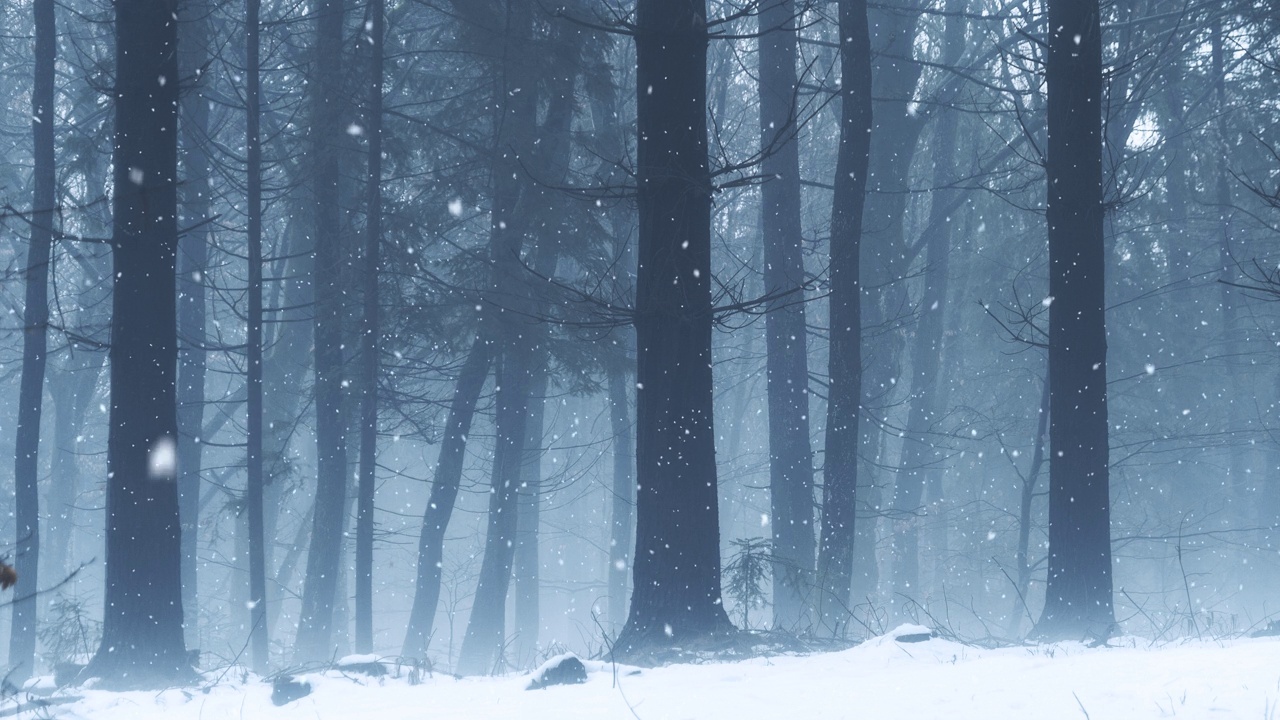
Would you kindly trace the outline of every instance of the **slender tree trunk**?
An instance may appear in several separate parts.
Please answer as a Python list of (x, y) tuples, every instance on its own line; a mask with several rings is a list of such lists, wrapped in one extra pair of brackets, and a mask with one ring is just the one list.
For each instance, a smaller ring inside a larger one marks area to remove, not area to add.
[(263, 380), (262, 173), (260, 74), (260, 0), (246, 0), (247, 50), (246, 74), (247, 136), (248, 292), (247, 373), (247, 490), (246, 494), (249, 568), (249, 593), (248, 602), (252, 669), (264, 674), (270, 664), (266, 598), (266, 558), (264, 529)]
[(829, 388), (823, 478), (822, 524), (818, 560), (819, 603), (818, 618), (827, 633), (841, 634), (849, 621), (858, 475), (859, 428), (862, 393), (860, 248), (872, 126), (870, 41), (865, 0), (839, 0), (839, 17), (841, 45), (841, 119), (831, 223)]
[(516, 650), (515, 661), (518, 667), (529, 665), (537, 656), (540, 622), (540, 572), (539, 529), (541, 516), (542, 460), (544, 454), (545, 418), (548, 384), (548, 360), (545, 349), (538, 351), (530, 369), (531, 376), (528, 417), (517, 501), (518, 505), (515, 535), (514, 577)]
[(1020, 500), (1018, 534), (1015, 558), (1017, 576), (1016, 585), (1017, 597), (1013, 599), (1009, 615), (1009, 637), (1015, 636), (1020, 626), (1031, 578), (1031, 568), (1029, 553), (1033, 503), (1044, 462), (1050, 412), (1049, 380), (1046, 376), (1038, 411), (1037, 428), (1033, 444), (1033, 453), (1027, 474), (1023, 477)]
[(801, 199), (798, 141), (796, 58), (797, 54), (796, 9), (794, 0), (765, 0), (760, 13), (759, 80), (763, 186), (761, 192), (765, 293), (778, 295), (766, 307), (766, 368), (769, 415), (770, 506), (773, 543), (774, 627), (802, 631), (812, 620), (809, 614), (815, 557), (813, 481), (813, 453), (810, 445), (806, 314), (803, 293), (805, 273), (802, 255)]
[(316, 24), (311, 156), (315, 204), (314, 329), (317, 484), (312, 534), (307, 560), (295, 653), (298, 661), (323, 660), (331, 656), (332, 620), (341, 553), (348, 468), (346, 438), (348, 423), (344, 415), (342, 327), (342, 267), (339, 154), (345, 131), (342, 121), (340, 75), (342, 71), (344, 0), (321, 0), (314, 12)]
[(637, 536), (633, 567), (634, 590), (628, 620), (613, 650), (622, 657), (656, 647), (688, 643), (733, 629), (722, 605), (719, 517), (713, 422), (710, 196), (712, 189), (707, 152), (707, 37), (705, 0), (639, 0), (636, 7), (637, 167), (639, 222), (637, 291), (635, 321), (637, 337)]
[(431, 637), (441, 589), (443, 550), (446, 529), (455, 505), (460, 486), (467, 439), (474, 415), (477, 402), (493, 359), (494, 351), (490, 333), (483, 320), (481, 330), (471, 347), (457, 379), (434, 474), (434, 479), (424, 515), (423, 528), (420, 536), (415, 593), (402, 653), (405, 657), (424, 658)]
[[(609, 581), (608, 620), (615, 633), (620, 631), (626, 620), (628, 593), (628, 572), (630, 568), (635, 500), (634, 463), (634, 428), (631, 421), (629, 384), (625, 368), (618, 364), (610, 368), (607, 379), (613, 454), (609, 568), (608, 577)], [(625, 345), (622, 360), (628, 359)]]
[(176, 259), (178, 239), (176, 186), (179, 85), (176, 10), (173, 0), (122, 0), (116, 4), (116, 42), (113, 237), (115, 267), (110, 357), (111, 391), (107, 463), (105, 588), (102, 643), (87, 671), (117, 686), (166, 686), (189, 676), (183, 633), (176, 456)]
[(71, 557), (71, 536), (74, 529), (77, 499), (81, 491), (80, 438), (90, 403), (94, 396), (105, 360), (105, 352), (94, 350), (71, 350), (72, 357), (60, 368), (65, 380), (51, 387), (51, 397), (54, 407), (54, 454), (52, 462), (52, 481), (48, 503), (48, 529), (42, 542), (42, 558), (45, 575), (60, 578), (77, 559)]
[(371, 653), (373, 646), (373, 584), (372, 580), (378, 415), (378, 377), (380, 338), (379, 268), (382, 210), (382, 97), (384, 62), (383, 42), (385, 13), (384, 0), (371, 0), (369, 36), (372, 44), (371, 85), (366, 122), (369, 141), (368, 156), (368, 192), (363, 302), (360, 452), (359, 457), (356, 542), (356, 652)]
[(1047, 213), (1050, 257), (1050, 435), (1049, 556), (1045, 607), (1037, 627), (1039, 637), (1067, 639), (1106, 638), (1115, 625), (1112, 601), (1106, 366), (1104, 215), (1102, 185), (1102, 44), (1098, 0), (1049, 0), (1049, 46), (1046, 66), (1048, 93)]
[(179, 123), (183, 180), (179, 188), (180, 205), (187, 230), (179, 239), (178, 268), (178, 329), (179, 345), (177, 401), (178, 433), (178, 488), (181, 523), (181, 570), (184, 614), (188, 644), (194, 644), (199, 638), (198, 564), (199, 514), (201, 482), (206, 368), (206, 273), (210, 256), (209, 227), (211, 194), (209, 144), (209, 104), (201, 81), (208, 59), (210, 5), (204, 0), (190, 0), (178, 3), (180, 43), (179, 50), (179, 77), (192, 85), (180, 95)]
[(36, 38), (34, 83), (32, 93), (33, 116), (34, 184), (31, 232), (26, 264), (23, 349), (15, 446), (15, 566), (18, 576), (11, 620), (9, 659), (13, 680), (20, 681), (30, 676), (34, 668), (37, 626), (36, 596), (40, 547), (38, 482), (40, 431), (47, 357), (47, 331), (49, 316), (48, 286), (56, 193), (53, 111), (56, 49), (55, 3), (51, 0), (35, 0), (34, 5)]
[[(894, 590), (893, 605), (901, 609), (908, 600), (918, 602), (922, 599), (919, 566), (919, 531), (922, 519), (926, 472), (944, 459), (934, 441), (934, 426), (943, 407), (938, 404), (937, 386), (944, 340), (950, 254), (952, 199), (956, 191), (943, 189), (954, 180), (954, 165), (957, 148), (958, 117), (956, 111), (940, 106), (933, 143), (934, 161), (930, 213), (926, 228), (925, 285), (921, 300), (922, 315), (916, 329), (911, 361), (910, 407), (904, 439), (902, 468), (894, 489), (892, 517), (895, 523)], [(951, 67), (957, 64), (964, 49), (965, 21), (960, 17), (966, 5), (965, 0), (948, 0), (947, 10), (955, 14), (946, 20), (943, 62)], [(949, 83), (944, 92), (950, 99), (959, 95), (958, 87)]]

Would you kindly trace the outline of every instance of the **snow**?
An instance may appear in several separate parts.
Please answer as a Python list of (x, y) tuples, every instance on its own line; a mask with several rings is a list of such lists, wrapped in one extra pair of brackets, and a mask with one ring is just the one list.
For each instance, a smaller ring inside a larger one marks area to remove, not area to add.
[(812, 718), (994, 720), (1005, 718), (1070, 719), (1139, 718), (1270, 718), (1280, 700), (1280, 638), (1177, 642), (1156, 646), (1136, 637), (1113, 640), (1110, 647), (1091, 648), (1071, 643), (986, 650), (936, 638), (906, 645), (893, 638), (930, 631), (922, 627), (904, 627), (845, 651), (805, 656), (771, 656), (741, 661), (642, 669), (587, 660), (588, 683), (528, 692), (529, 674), (459, 679), (438, 674), (410, 686), (406, 667), (383, 678), (345, 675), (335, 671), (309, 673), (313, 694), (278, 708), (271, 704), (271, 683), (234, 671), (206, 693), (199, 688), (129, 693), (76, 689), (80, 701), (47, 709), (53, 718), (112, 720), (198, 720), (202, 718), (299, 719), (375, 718), (385, 720), (521, 718), (525, 720), (676, 719), (748, 719)]

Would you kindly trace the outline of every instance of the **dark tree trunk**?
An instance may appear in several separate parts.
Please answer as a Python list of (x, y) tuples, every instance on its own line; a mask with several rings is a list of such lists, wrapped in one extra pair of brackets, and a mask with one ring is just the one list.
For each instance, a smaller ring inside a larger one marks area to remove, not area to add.
[(639, 0), (636, 7), (637, 167), (639, 222), (637, 291), (635, 321), (637, 337), (637, 535), (633, 569), (634, 590), (628, 620), (613, 649), (622, 657), (672, 643), (688, 644), (706, 636), (733, 630), (722, 605), (718, 494), (713, 425), (710, 199), (712, 188), (707, 155), (707, 37), (705, 0)]
[(265, 673), (270, 661), (266, 597), (266, 562), (264, 526), (263, 381), (262, 170), (260, 76), (260, 0), (246, 0), (247, 50), (246, 74), (247, 146), (248, 282), (247, 380), (247, 489), (246, 493), (249, 570), (249, 592), (248, 601), (251, 655), (254, 671)]
[(424, 658), (433, 632), (433, 626), (440, 595), (445, 534), (459, 491), (467, 441), (477, 402), (493, 359), (494, 350), (490, 334), (483, 320), (481, 329), (470, 349), (457, 379), (434, 474), (434, 479), (425, 511), (419, 545), (415, 593), (402, 653), (405, 657)]
[(829, 387), (823, 480), (822, 523), (818, 564), (819, 601), (818, 618), (826, 632), (840, 633), (849, 620), (857, 492), (860, 407), (862, 394), (860, 249), (872, 126), (870, 43), (865, 0), (839, 0), (839, 17), (841, 44), (841, 125), (833, 198), (830, 257), (830, 312)]
[(796, 9), (794, 0), (766, 0), (760, 11), (759, 85), (763, 183), (761, 193), (765, 294), (777, 295), (766, 307), (766, 366), (769, 419), (770, 504), (773, 547), (774, 627), (800, 631), (809, 625), (815, 557), (813, 479), (813, 453), (810, 445), (806, 314), (803, 289), (805, 274), (802, 253), (801, 200), (797, 134)]
[(107, 465), (105, 588), (102, 643), (87, 672), (118, 686), (168, 686), (190, 674), (184, 644), (180, 560), (180, 529), (176, 469), (176, 385), (177, 119), (179, 92), (176, 10), (173, 0), (122, 0), (116, 4), (116, 41), (113, 236), (115, 266), (110, 363), (111, 389)]
[(1115, 625), (1112, 598), (1106, 364), (1104, 216), (1102, 186), (1102, 138), (1101, 105), (1103, 93), (1099, 7), (1097, 0), (1050, 0), (1049, 9), (1050, 38), (1046, 67), (1048, 91), (1047, 213), (1050, 260), (1050, 436), (1049, 557), (1045, 608), (1035, 631), (1040, 637), (1065, 639), (1106, 638)]
[[(943, 189), (955, 180), (953, 168), (957, 151), (958, 114), (950, 108), (940, 107), (932, 146), (934, 161), (930, 211), (925, 238), (924, 290), (920, 302), (922, 315), (916, 328), (911, 360), (910, 407), (904, 439), (902, 468), (894, 488), (893, 515), (895, 523), (894, 591), (893, 604), (900, 608), (907, 600), (919, 602), (923, 596), (919, 575), (919, 531), (924, 515), (923, 501), (927, 472), (945, 459), (935, 443), (935, 425), (944, 407), (939, 404), (938, 380), (943, 349), (950, 263), (951, 219), (956, 191)], [(943, 64), (955, 66), (964, 50), (965, 21), (959, 16), (964, 10), (966, 0), (948, 0), (947, 9), (954, 14), (946, 21)], [(947, 99), (958, 98), (959, 86), (953, 83), (943, 87)]]
[(371, 23), (368, 34), (371, 44), (371, 82), (366, 121), (368, 139), (368, 186), (363, 304), (360, 441), (356, 530), (356, 620), (356, 653), (372, 652), (373, 634), (373, 585), (372, 581), (378, 414), (378, 378), (380, 339), (379, 266), (382, 212), (382, 98), (384, 63), (383, 42), (385, 13), (383, 0), (370, 0)]
[(15, 446), (15, 567), (18, 575), (11, 619), (9, 662), (13, 680), (20, 681), (32, 675), (35, 657), (37, 626), (36, 596), (40, 548), (38, 479), (40, 431), (47, 357), (47, 331), (49, 316), (48, 287), (56, 191), (53, 115), (56, 48), (55, 3), (51, 0), (36, 0), (33, 6), (36, 33), (34, 83), (32, 93), (33, 116), (34, 182), (31, 231), (25, 276), (25, 302), (23, 318), (23, 349)]
[(347, 486), (347, 420), (344, 415), (342, 327), (343, 301), (339, 157), (344, 138), (340, 80), (342, 65), (344, 0), (322, 0), (315, 9), (316, 39), (314, 48), (311, 147), (315, 222), (314, 313), (315, 400), (317, 453), (317, 482), (311, 542), (308, 551), (295, 653), (299, 661), (327, 660), (332, 653), (332, 625), (344, 526), (344, 504)]
[(208, 60), (210, 6), (203, 0), (189, 0), (178, 4), (181, 41), (179, 48), (179, 73), (192, 86), (180, 95), (180, 136), (183, 177), (179, 190), (184, 225), (189, 228), (179, 239), (178, 272), (178, 385), (177, 389), (179, 500), (181, 523), (181, 571), (184, 613), (188, 643), (198, 641), (198, 535), (202, 461), (206, 366), (206, 272), (210, 258), (209, 228), (211, 163), (207, 146), (209, 142), (209, 107), (201, 80)]

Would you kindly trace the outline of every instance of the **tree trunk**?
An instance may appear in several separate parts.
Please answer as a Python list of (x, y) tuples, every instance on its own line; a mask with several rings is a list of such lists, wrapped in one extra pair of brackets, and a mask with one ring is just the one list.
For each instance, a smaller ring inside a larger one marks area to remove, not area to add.
[(316, 31), (311, 156), (315, 205), (314, 332), (317, 483), (311, 542), (308, 553), (295, 651), (298, 662), (328, 659), (332, 652), (332, 622), (344, 524), (343, 510), (347, 485), (347, 421), (344, 415), (342, 327), (343, 316), (339, 154), (345, 131), (340, 110), (344, 0), (322, 0), (315, 11)]
[(1050, 436), (1049, 557), (1045, 608), (1035, 631), (1040, 637), (1059, 639), (1106, 638), (1113, 630), (1112, 582), (1106, 377), (1105, 264), (1103, 215), (1101, 102), (1103, 93), (1099, 7), (1097, 0), (1049, 0), (1050, 37), (1046, 67), (1048, 91), (1047, 213), (1050, 260)]
[[(631, 555), (635, 499), (634, 464), (634, 428), (631, 421), (629, 384), (627, 374), (623, 366), (619, 364), (610, 368), (607, 379), (613, 454), (610, 540), (608, 582), (608, 620), (615, 633), (621, 631), (626, 619), (628, 592), (628, 571), (631, 566)], [(622, 361), (628, 360), (627, 346), (623, 346)]]
[(830, 319), (829, 386), (823, 479), (822, 523), (818, 565), (819, 600), (818, 619), (827, 633), (841, 634), (849, 621), (858, 475), (859, 426), (862, 394), (860, 249), (872, 126), (870, 42), (865, 0), (839, 0), (839, 17), (841, 44), (841, 118), (831, 226), (829, 315)]
[(380, 338), (379, 269), (382, 210), (382, 96), (384, 63), (383, 42), (385, 13), (384, 0), (371, 0), (369, 36), (371, 43), (371, 84), (366, 121), (368, 139), (368, 187), (363, 302), (360, 451), (359, 458), (356, 534), (356, 589), (355, 648), (358, 653), (373, 652), (373, 585), (372, 581), (378, 414), (378, 377)]
[(61, 578), (71, 565), (82, 559), (71, 557), (71, 540), (75, 522), (77, 500), (81, 491), (80, 437), (106, 358), (105, 351), (73, 349), (68, 360), (60, 369), (65, 380), (51, 387), (51, 397), (54, 407), (54, 455), (52, 461), (52, 479), (47, 510), (49, 521), (41, 554), (46, 575)]
[(263, 379), (262, 176), (262, 151), (260, 133), (261, 102), (260, 97), (260, 0), (246, 0), (247, 50), (246, 74), (247, 146), (248, 283), (247, 380), (247, 488), (246, 492), (249, 570), (249, 630), (252, 667), (257, 672), (264, 675), (270, 663), (266, 597), (266, 562), (264, 526)]
[[(937, 385), (944, 341), (950, 253), (952, 200), (957, 191), (944, 189), (955, 180), (953, 170), (957, 148), (958, 115), (954, 109), (940, 107), (933, 143), (934, 161), (930, 211), (925, 236), (924, 290), (920, 303), (922, 314), (916, 329), (911, 361), (912, 372), (907, 430), (903, 440), (903, 461), (893, 495), (894, 545), (894, 594), (891, 603), (901, 609), (907, 601), (920, 602), (922, 598), (919, 567), (919, 530), (923, 516), (923, 500), (926, 472), (944, 459), (933, 440), (939, 413), (946, 409), (938, 403)], [(946, 20), (943, 63), (949, 66), (957, 65), (964, 48), (965, 21), (960, 17), (966, 5), (965, 0), (948, 0), (947, 9), (954, 14)], [(958, 84), (947, 84), (944, 90), (949, 99), (959, 97)]]
[(56, 48), (55, 3), (51, 0), (36, 0), (33, 4), (36, 36), (34, 83), (32, 93), (33, 116), (34, 182), (31, 229), (25, 276), (25, 303), (23, 317), (23, 348), (15, 447), (15, 566), (17, 574), (11, 623), (9, 661), (13, 680), (19, 682), (31, 676), (34, 668), (37, 627), (37, 607), (36, 598), (40, 544), (39, 521), (39, 449), (47, 350), (49, 311), (48, 287), (56, 194), (56, 179), (54, 141), (54, 95)]
[(514, 659), (517, 667), (527, 666), (537, 658), (540, 623), (540, 571), (539, 534), (541, 514), (542, 458), (545, 453), (545, 410), (548, 385), (548, 361), (544, 349), (537, 353), (530, 368), (531, 375), (528, 416), (518, 493), (513, 577), (514, 581), (516, 653)]
[(433, 626), (440, 595), (445, 532), (457, 499), (465, 456), (466, 443), (478, 400), (494, 355), (491, 337), (483, 320), (481, 329), (470, 349), (457, 379), (434, 474), (434, 479), (425, 511), (419, 545), (415, 593), (402, 653), (405, 657), (424, 658), (433, 631)]
[(773, 627), (801, 632), (809, 625), (815, 555), (813, 477), (813, 453), (810, 445), (806, 314), (804, 300), (805, 271), (802, 254), (801, 202), (796, 95), (797, 18), (795, 0), (766, 0), (760, 11), (759, 88), (763, 183), (761, 193), (765, 294), (778, 296), (766, 305), (766, 368), (769, 427), (770, 499), (774, 590)]
[(655, 647), (682, 644), (733, 630), (722, 604), (719, 517), (713, 422), (710, 196), (712, 191), (707, 152), (707, 37), (705, 0), (638, 0), (636, 11), (637, 93), (638, 272), (635, 320), (637, 339), (637, 536), (633, 567), (634, 590), (628, 620), (613, 650), (624, 657)]
[(211, 8), (205, 0), (191, 0), (178, 4), (180, 41), (179, 52), (179, 77), (193, 85), (180, 95), (179, 123), (183, 180), (178, 189), (184, 224), (189, 228), (179, 239), (178, 272), (178, 329), (179, 345), (177, 401), (178, 429), (178, 487), (181, 524), (181, 569), (184, 614), (188, 644), (198, 643), (199, 607), (198, 581), (199, 498), (201, 487), (204, 412), (207, 359), (206, 346), (206, 273), (210, 257), (209, 228), (211, 197), (209, 143), (209, 106), (201, 76), (208, 61), (209, 19)]
[(113, 236), (115, 266), (110, 360), (111, 390), (107, 463), (106, 578), (101, 645), (87, 671), (113, 685), (163, 687), (190, 676), (183, 636), (183, 613), (180, 570), (180, 529), (176, 469), (176, 254), (178, 241), (176, 188), (179, 81), (175, 4), (170, 0), (122, 0), (116, 4), (116, 41)]

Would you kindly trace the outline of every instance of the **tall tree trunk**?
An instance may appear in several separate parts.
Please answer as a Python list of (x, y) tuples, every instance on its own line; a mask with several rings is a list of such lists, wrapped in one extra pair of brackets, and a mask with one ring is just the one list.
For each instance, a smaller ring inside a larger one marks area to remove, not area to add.
[(116, 41), (113, 236), (115, 267), (110, 357), (111, 393), (107, 462), (105, 586), (102, 643), (86, 672), (118, 686), (168, 686), (190, 674), (184, 642), (180, 562), (180, 526), (176, 474), (176, 377), (177, 129), (179, 93), (176, 10), (174, 0), (122, 0), (116, 3)]
[(457, 379), (436, 464), (433, 483), (424, 514), (423, 526), (419, 543), (415, 592), (402, 653), (405, 657), (424, 658), (431, 637), (441, 589), (443, 550), (445, 534), (459, 491), (467, 439), (474, 416), (476, 405), (493, 359), (493, 342), (486, 322), (482, 320), (481, 329), (471, 347)]
[(1038, 413), (1036, 434), (1033, 440), (1033, 452), (1028, 471), (1023, 477), (1020, 498), (1018, 534), (1015, 555), (1017, 576), (1015, 589), (1017, 596), (1011, 600), (1008, 635), (1014, 638), (1020, 627), (1027, 595), (1030, 585), (1032, 567), (1029, 558), (1033, 503), (1040, 474), (1044, 464), (1050, 409), (1049, 378), (1045, 377)]
[(344, 0), (322, 0), (315, 10), (316, 34), (314, 62), (311, 152), (315, 206), (314, 332), (317, 481), (311, 540), (307, 559), (295, 652), (297, 661), (325, 660), (331, 655), (332, 621), (342, 543), (347, 476), (347, 421), (344, 415), (342, 327), (342, 267), (339, 154), (345, 132), (341, 110), (341, 79), (343, 43)]
[(1050, 260), (1050, 435), (1049, 556), (1045, 608), (1035, 631), (1040, 637), (1065, 639), (1106, 638), (1116, 624), (1113, 613), (1106, 378), (1105, 271), (1101, 107), (1103, 91), (1099, 6), (1097, 0), (1049, 0), (1050, 37), (1046, 67), (1048, 91), (1047, 213)]
[(249, 570), (249, 592), (248, 601), (251, 660), (254, 671), (265, 673), (270, 661), (266, 598), (266, 564), (264, 516), (263, 399), (263, 366), (262, 169), (260, 75), (260, 0), (246, 0), (247, 50), (246, 74), (247, 148), (248, 279), (247, 386), (247, 488), (246, 492)]
[(31, 229), (25, 276), (25, 302), (23, 318), (23, 349), (15, 446), (15, 565), (18, 576), (11, 618), (9, 661), (14, 681), (22, 681), (33, 673), (37, 627), (36, 596), (40, 548), (38, 479), (40, 432), (47, 353), (47, 331), (49, 316), (48, 286), (56, 193), (53, 110), (56, 50), (55, 4), (53, 0), (36, 0), (33, 5), (35, 20), (35, 68), (32, 95), (33, 114), (34, 182)]
[[(944, 340), (950, 254), (952, 200), (957, 191), (945, 189), (954, 179), (954, 166), (957, 147), (958, 115), (954, 109), (940, 107), (933, 143), (934, 161), (930, 213), (927, 225), (924, 288), (920, 303), (922, 314), (916, 329), (911, 359), (912, 372), (906, 435), (903, 440), (903, 462), (893, 494), (894, 544), (894, 606), (902, 609), (907, 601), (919, 602), (922, 598), (919, 570), (919, 531), (923, 514), (923, 501), (926, 472), (944, 459), (934, 441), (934, 424), (944, 409), (938, 402), (937, 386)], [(947, 10), (953, 14), (946, 20), (943, 63), (949, 66), (957, 65), (964, 48), (965, 22), (962, 16), (967, 0), (948, 0)], [(945, 86), (944, 92), (949, 100), (959, 96), (958, 80)]]
[(830, 249), (830, 310), (829, 389), (823, 475), (822, 523), (818, 561), (819, 605), (817, 618), (826, 632), (841, 633), (849, 621), (858, 477), (858, 453), (862, 390), (860, 248), (872, 126), (870, 41), (865, 0), (839, 0), (839, 18), (841, 45), (841, 122), (833, 198)]
[(190, 0), (178, 3), (180, 43), (179, 50), (179, 77), (193, 85), (181, 94), (179, 123), (183, 180), (179, 188), (180, 205), (187, 230), (179, 239), (178, 268), (178, 385), (177, 389), (179, 500), (181, 522), (181, 575), (187, 643), (199, 641), (198, 578), (199, 501), (201, 482), (206, 368), (206, 274), (210, 256), (209, 228), (211, 193), (211, 163), (207, 146), (209, 142), (209, 104), (204, 94), (203, 73), (209, 60), (210, 6), (205, 0)]
[(718, 489), (713, 420), (710, 196), (712, 191), (707, 152), (707, 33), (705, 0), (638, 0), (636, 9), (637, 167), (639, 222), (637, 290), (635, 320), (637, 339), (637, 536), (633, 567), (634, 590), (628, 620), (613, 650), (623, 656), (674, 643), (684, 644), (733, 629), (722, 605)]
[(356, 589), (355, 648), (358, 653), (371, 653), (373, 646), (373, 584), (372, 580), (378, 415), (378, 377), (380, 338), (379, 268), (382, 210), (382, 98), (384, 63), (383, 41), (385, 13), (385, 0), (370, 0), (371, 22), (368, 33), (371, 43), (371, 82), (366, 121), (368, 139), (368, 185), (363, 303), (360, 449), (359, 458), (356, 533)]
[(765, 293), (777, 295), (766, 307), (766, 364), (769, 441), (771, 526), (773, 537), (773, 623), (776, 629), (802, 630), (813, 621), (809, 614), (815, 557), (813, 478), (813, 453), (810, 445), (806, 314), (803, 291), (805, 274), (802, 253), (801, 199), (799, 170), (796, 59), (797, 55), (796, 8), (794, 0), (766, 0), (760, 11), (759, 86), (763, 184), (761, 190)]

